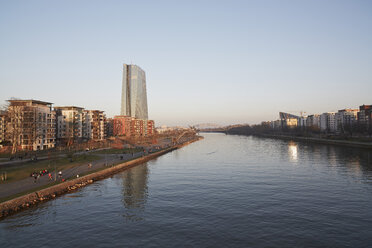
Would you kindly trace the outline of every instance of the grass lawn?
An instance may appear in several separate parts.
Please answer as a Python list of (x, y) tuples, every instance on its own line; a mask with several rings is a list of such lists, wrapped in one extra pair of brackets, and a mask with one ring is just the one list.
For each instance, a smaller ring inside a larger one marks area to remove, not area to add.
[(73, 156), (73, 162), (70, 162), (70, 158), (60, 158), (53, 160), (45, 160), (33, 162), (32, 161), (28, 161), (24, 163), (1, 169), (0, 168), (0, 172), (7, 172), (7, 181), (0, 181), (0, 185), (1, 184), (12, 182), (23, 179), (29, 177), (32, 172), (34, 171), (38, 172), (46, 169), (51, 172), (56, 168), (57, 171), (66, 169), (81, 165), (82, 164), (91, 162), (97, 160), (101, 158), (100, 156), (88, 154), (88, 155), (82, 154), (84, 155), (77, 155)]

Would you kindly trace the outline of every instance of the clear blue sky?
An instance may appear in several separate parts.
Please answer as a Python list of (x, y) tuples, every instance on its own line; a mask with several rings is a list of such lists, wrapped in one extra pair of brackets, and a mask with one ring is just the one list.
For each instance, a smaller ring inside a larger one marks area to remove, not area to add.
[(109, 117), (120, 113), (122, 63), (132, 63), (138, 65), (146, 71), (149, 109), (149, 117), (155, 120), (157, 125), (195, 124), (209, 122), (222, 124), (245, 123), (255, 123), (278, 118), (278, 111), (305, 111), (309, 114), (330, 111), (372, 103), (372, 1), (265, 1), (58, 1), (0, 1), (0, 104), (11, 97), (49, 101), (59, 105), (74, 105), (92, 109), (104, 109)]

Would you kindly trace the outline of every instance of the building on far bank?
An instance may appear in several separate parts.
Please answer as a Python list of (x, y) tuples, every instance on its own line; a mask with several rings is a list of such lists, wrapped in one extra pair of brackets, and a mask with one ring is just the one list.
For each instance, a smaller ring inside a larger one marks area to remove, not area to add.
[(309, 128), (313, 128), (317, 129), (320, 128), (320, 115), (318, 114), (312, 114), (314, 115), (309, 115), (306, 120), (306, 126)]
[(356, 124), (357, 123), (358, 109), (341, 109), (343, 110), (338, 110), (335, 117), (336, 119), (336, 131), (342, 133), (343, 133), (347, 130), (351, 130)]
[(335, 113), (333, 112), (327, 112), (320, 115), (320, 130), (323, 132), (335, 132), (336, 130), (336, 124)]
[(372, 105), (363, 105), (359, 107), (358, 118), (358, 125), (364, 130), (370, 132), (372, 132)]
[(139, 119), (147, 120), (148, 118), (147, 91), (146, 93), (146, 78), (145, 73), (139, 66), (135, 65), (131, 65), (123, 64), (123, 76), (122, 85), (121, 108), (121, 115), (133, 117)]
[(19, 148), (25, 150), (42, 150), (55, 147), (55, 116), (52, 110), (52, 103), (35, 100), (7, 100), (10, 104), (8, 108), (8, 115), (9, 121), (6, 128), (6, 137), (12, 144), (12, 152), (16, 151)]
[(276, 121), (272, 121), (271, 126), (272, 128), (277, 130), (282, 128), (281, 124), (281, 120), (274, 120)]
[(298, 124), (299, 116), (294, 115), (292, 114), (281, 112), (279, 112), (279, 116), (282, 123), (282, 127), (285, 128), (294, 128), (298, 126)]
[(307, 116), (300, 116), (298, 120), (298, 126), (302, 128), (306, 128), (306, 124)]

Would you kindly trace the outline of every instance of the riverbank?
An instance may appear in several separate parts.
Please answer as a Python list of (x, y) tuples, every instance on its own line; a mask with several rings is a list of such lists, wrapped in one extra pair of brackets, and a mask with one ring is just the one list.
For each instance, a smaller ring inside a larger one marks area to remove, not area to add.
[(119, 172), (137, 165), (148, 161), (174, 150), (179, 149), (187, 145), (197, 141), (204, 138), (200, 136), (198, 136), (193, 139), (185, 142), (148, 155), (135, 159), (122, 163), (116, 165), (81, 177), (63, 182), (22, 196), (7, 201), (0, 204), (0, 218), (4, 217), (22, 210), (35, 205), (42, 202), (53, 199), (58, 196), (77, 189), (83, 187), (92, 183), (95, 181), (103, 179), (113, 175)]
[(266, 134), (260, 133), (262, 134), (250, 134), (253, 136), (261, 137), (278, 139), (289, 140), (306, 142), (310, 142), (324, 144), (335, 145), (352, 147), (361, 148), (372, 149), (372, 142), (363, 142), (344, 140), (338, 140), (321, 138), (309, 137), (294, 136), (288, 135), (270, 134)]

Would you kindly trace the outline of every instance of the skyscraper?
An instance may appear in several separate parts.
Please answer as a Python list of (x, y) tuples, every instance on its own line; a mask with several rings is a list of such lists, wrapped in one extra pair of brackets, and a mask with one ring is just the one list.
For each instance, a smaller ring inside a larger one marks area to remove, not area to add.
[(124, 115), (146, 120), (148, 119), (147, 93), (146, 92), (146, 80), (145, 73), (139, 66), (135, 65), (131, 65), (123, 64), (123, 75), (122, 88), (121, 111), (121, 115)]

